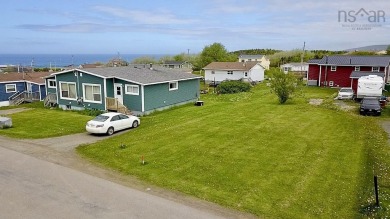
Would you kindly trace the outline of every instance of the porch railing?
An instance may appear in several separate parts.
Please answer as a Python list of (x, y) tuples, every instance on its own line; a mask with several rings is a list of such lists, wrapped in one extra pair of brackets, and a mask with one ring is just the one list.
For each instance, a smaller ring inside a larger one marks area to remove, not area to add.
[(57, 105), (57, 95), (54, 93), (51, 93), (47, 94), (47, 95), (44, 100), (44, 106), (47, 107), (51, 107)]
[(113, 111), (122, 113), (127, 114), (132, 114), (131, 112), (126, 106), (119, 102), (117, 98), (106, 97), (106, 103), (107, 111)]
[(9, 97), (10, 106), (11, 105), (19, 105), (25, 102), (29, 102), (38, 101), (40, 100), (40, 93), (38, 92), (32, 92), (22, 91), (24, 92), (20, 92)]

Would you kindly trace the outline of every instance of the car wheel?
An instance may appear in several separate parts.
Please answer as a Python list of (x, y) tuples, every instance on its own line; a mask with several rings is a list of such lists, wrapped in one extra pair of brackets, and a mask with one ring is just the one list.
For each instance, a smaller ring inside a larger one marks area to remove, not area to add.
[(114, 132), (114, 128), (113, 127), (109, 127), (107, 131), (107, 135), (109, 135), (109, 136), (113, 134)]
[(132, 128), (137, 128), (138, 126), (139, 125), (137, 120), (135, 120), (132, 125)]

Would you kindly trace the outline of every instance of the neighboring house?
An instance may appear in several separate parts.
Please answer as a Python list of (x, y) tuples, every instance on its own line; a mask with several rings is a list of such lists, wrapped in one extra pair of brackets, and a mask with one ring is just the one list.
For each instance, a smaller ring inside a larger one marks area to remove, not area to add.
[(352, 87), (356, 92), (358, 77), (369, 75), (379, 75), (384, 77), (385, 82), (389, 82), (390, 56), (343, 56), (326, 56), (321, 59), (313, 60), (309, 60), (308, 81), (310, 85), (334, 87)]
[(170, 68), (174, 68), (172, 69), (178, 68), (182, 68), (187, 67), (187, 63), (182, 61), (166, 61), (163, 63), (163, 67)]
[(306, 78), (307, 77), (308, 65), (309, 67), (308, 63), (287, 63), (280, 66), (281, 70), (285, 73), (291, 72), (302, 76)]
[(78, 66), (78, 68), (93, 68), (104, 67), (104, 65), (102, 64), (97, 63), (93, 64), (83, 64)]
[(25, 101), (38, 101), (42, 100), (46, 97), (45, 80), (44, 78), (52, 73), (46, 72), (31, 72), (29, 73), (5, 73), (0, 75), (0, 106), (17, 105)]
[(241, 55), (240, 54), (238, 62), (258, 62), (267, 70), (269, 69), (270, 65), (270, 60), (264, 55)]
[(112, 67), (100, 68), (78, 69), (67, 70), (62, 72), (54, 73), (46, 79), (48, 97), (54, 99), (60, 108), (81, 110), (85, 108), (111, 111), (126, 112), (129, 110), (134, 114), (138, 115), (147, 114), (153, 111), (167, 108), (176, 105), (194, 102), (199, 99), (200, 85), (200, 76), (194, 75), (189, 73), (174, 71), (164, 68), (156, 68), (127, 66), (125, 67)]
[(260, 63), (256, 62), (213, 62), (202, 69), (205, 70), (205, 80), (208, 82), (214, 81), (219, 82), (226, 80), (238, 80), (242, 79), (248, 81), (264, 81), (264, 73), (265, 69)]

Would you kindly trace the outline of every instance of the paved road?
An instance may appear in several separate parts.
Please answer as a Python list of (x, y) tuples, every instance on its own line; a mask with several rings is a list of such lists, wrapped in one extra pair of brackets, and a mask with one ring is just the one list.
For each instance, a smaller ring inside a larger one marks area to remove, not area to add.
[(45, 161), (14, 151), (1, 147), (0, 149), (0, 217), (13, 219), (24, 218), (141, 218), (224, 218), (216, 213), (197, 209), (185, 205), (143, 192), (136, 190), (55, 164)]

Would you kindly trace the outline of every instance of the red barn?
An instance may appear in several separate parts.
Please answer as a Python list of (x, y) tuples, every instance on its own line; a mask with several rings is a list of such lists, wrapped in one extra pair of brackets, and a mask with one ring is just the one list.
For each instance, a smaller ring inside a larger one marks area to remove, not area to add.
[(348, 56), (341, 55), (337, 56), (325, 56), (321, 59), (314, 59), (309, 61), (308, 80), (308, 84), (311, 85), (329, 87), (352, 87), (356, 93), (357, 81), (361, 76), (376, 75), (383, 77), (385, 82), (389, 81), (390, 60), (390, 56)]

